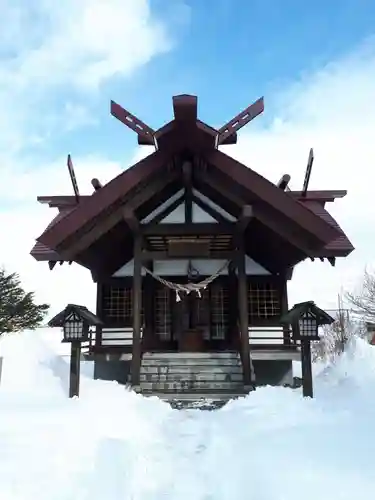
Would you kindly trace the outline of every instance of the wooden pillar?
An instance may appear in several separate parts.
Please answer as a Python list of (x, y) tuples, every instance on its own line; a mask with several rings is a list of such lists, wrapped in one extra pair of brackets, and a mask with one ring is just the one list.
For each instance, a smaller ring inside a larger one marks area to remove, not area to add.
[(131, 373), (131, 385), (137, 388), (140, 384), (141, 350), (141, 330), (142, 326), (141, 321), (142, 295), (142, 276), (141, 272), (142, 266), (142, 234), (139, 232), (134, 235), (134, 262), (133, 285), (133, 337), (132, 350)]
[(238, 283), (235, 270), (236, 270), (235, 260), (237, 255), (234, 255), (234, 261), (235, 262), (231, 261), (228, 267), (228, 293), (229, 297), (228, 306), (228, 337), (230, 340), (230, 344), (238, 347), (238, 339), (237, 335), (238, 329), (238, 306), (237, 308), (238, 300)]
[[(287, 282), (286, 277), (283, 273), (281, 276), (280, 290), (281, 312), (281, 316), (287, 314), (288, 310), (288, 301)], [(291, 338), (290, 325), (283, 325), (283, 345), (291, 345)]]
[[(144, 320), (145, 328), (143, 334), (142, 344), (143, 350), (151, 349), (155, 342), (154, 308), (154, 289), (155, 281), (153, 277), (148, 274), (144, 278)], [(153, 272), (153, 261), (148, 261), (144, 263), (146, 268)]]
[[(96, 312), (96, 315), (103, 320), (102, 314), (103, 312), (103, 285), (100, 281), (97, 284)], [(99, 325), (95, 327), (96, 331), (95, 338), (95, 346), (96, 348), (101, 347), (102, 341), (102, 325)]]
[(303, 397), (313, 397), (313, 388), (312, 371), (311, 348), (311, 344), (310, 340), (302, 339), (301, 342), (301, 351), (302, 373), (302, 377)]
[(78, 340), (71, 343), (70, 369), (69, 393), (69, 397), (72, 398), (79, 395), (80, 377), (80, 366), (81, 348), (81, 344)]
[(239, 317), (241, 341), (242, 362), (243, 366), (244, 385), (250, 387), (254, 381), (254, 377), (250, 355), (249, 332), (248, 312), (247, 283), (245, 264), (245, 253), (243, 243), (243, 237), (238, 238), (237, 255), (238, 283), (238, 299)]

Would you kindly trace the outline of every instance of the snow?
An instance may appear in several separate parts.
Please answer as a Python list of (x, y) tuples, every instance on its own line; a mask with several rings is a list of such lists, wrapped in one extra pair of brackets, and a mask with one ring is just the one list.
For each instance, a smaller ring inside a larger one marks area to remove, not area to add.
[(369, 500), (374, 498), (375, 406), (374, 390), (375, 374), (375, 350), (359, 339), (334, 367), (320, 367), (315, 376), (315, 400), (303, 399), (299, 390), (270, 387), (259, 389), (246, 398), (231, 402), (218, 411), (176, 410), (155, 398), (144, 398), (113, 382), (93, 381), (91, 363), (83, 367), (81, 398), (67, 399), (68, 358), (61, 351), (58, 335), (46, 330), (4, 337), (0, 341), (0, 355), (4, 357), (0, 394), (0, 500), (237, 500), (350, 500), (354, 499)]

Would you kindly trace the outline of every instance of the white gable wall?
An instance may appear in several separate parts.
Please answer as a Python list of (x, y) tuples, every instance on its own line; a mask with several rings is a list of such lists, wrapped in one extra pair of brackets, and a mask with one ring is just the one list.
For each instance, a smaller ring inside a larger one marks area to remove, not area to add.
[[(154, 267), (154, 273), (161, 276), (186, 276), (189, 262), (188, 259), (180, 259), (178, 260), (167, 260), (159, 261), (155, 260), (153, 263)], [(225, 261), (223, 260), (209, 259), (192, 259), (191, 264), (199, 273), (201, 275), (211, 276), (213, 274), (224, 265)], [(270, 273), (259, 264), (246, 255), (246, 275), (269, 275)], [(134, 260), (131, 260), (112, 275), (115, 277), (120, 277), (133, 276), (134, 270)], [(228, 274), (228, 270), (225, 269), (220, 273), (224, 275)], [(145, 275), (144, 269), (142, 269), (142, 274)]]
[[(178, 260), (173, 260), (153, 261), (154, 273), (161, 276), (186, 276), (189, 262), (187, 258)], [(198, 271), (200, 275), (204, 275), (209, 276), (217, 272), (218, 269), (224, 265), (225, 261), (213, 259), (192, 259), (191, 263), (194, 269)], [(185, 223), (185, 202), (182, 202), (179, 206), (159, 223)], [(192, 209), (192, 219), (193, 223), (212, 223), (217, 221), (197, 205), (193, 202)], [(172, 196), (140, 222), (147, 224), (156, 216), (173, 203), (182, 195), (184, 191), (180, 190)], [(193, 189), (193, 194), (219, 213), (229, 221), (236, 221), (234, 217), (200, 192)], [(259, 264), (246, 255), (246, 275), (269, 275), (270, 273)], [(133, 276), (134, 270), (134, 261), (132, 260), (119, 269), (112, 276), (119, 277)], [(224, 269), (221, 274), (228, 274), (228, 270)], [(142, 275), (146, 274), (144, 269), (142, 269)]]
[[(193, 223), (215, 223), (218, 221), (193, 202), (192, 207), (192, 219)], [(185, 202), (183, 201), (180, 205), (161, 221), (160, 223), (185, 223)], [(149, 223), (152, 219), (177, 200), (182, 195), (184, 191), (180, 190), (162, 204), (141, 221), (144, 224)], [(214, 202), (198, 191), (193, 189), (193, 194), (212, 208), (229, 221), (234, 221), (237, 219), (224, 210)]]

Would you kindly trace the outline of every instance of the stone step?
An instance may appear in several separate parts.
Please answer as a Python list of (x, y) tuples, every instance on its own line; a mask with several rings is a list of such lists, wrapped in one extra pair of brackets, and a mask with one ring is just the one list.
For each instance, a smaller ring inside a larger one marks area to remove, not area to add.
[(171, 400), (190, 401), (194, 402), (201, 401), (218, 401), (234, 399), (245, 396), (248, 394), (244, 391), (238, 392), (231, 392), (225, 391), (213, 393), (211, 392), (196, 392), (192, 393), (186, 392), (176, 396), (175, 392), (153, 392), (143, 391), (142, 394), (147, 397), (154, 396), (158, 397), (164, 400)]
[(180, 394), (184, 392), (192, 392), (209, 391), (213, 393), (217, 391), (239, 392), (243, 391), (243, 384), (235, 382), (195, 381), (188, 381), (187, 383), (172, 381), (174, 382), (164, 382), (158, 381), (156, 382), (141, 382), (141, 392), (145, 391), (160, 392), (168, 392), (168, 391)]
[(148, 358), (142, 357), (142, 366), (187, 366), (185, 365), (193, 366), (203, 366), (241, 366), (240, 359), (219, 359), (209, 358), (205, 359), (193, 358), (177, 358), (173, 357), (160, 359), (156, 358)]
[(148, 358), (167, 359), (171, 357), (182, 359), (186, 358), (203, 359), (231, 359), (239, 357), (239, 353), (235, 351), (226, 351), (224, 352), (218, 351), (216, 352), (145, 352), (142, 358)]
[(141, 372), (146, 373), (163, 375), (164, 374), (196, 374), (200, 373), (217, 374), (233, 373), (243, 374), (242, 365), (232, 365), (217, 366), (213, 365), (209, 366), (204, 365), (170, 365), (166, 366), (154, 365), (149, 365), (142, 363)]
[(192, 409), (204, 411), (205, 410), (210, 411), (220, 409), (231, 400), (237, 399), (241, 397), (245, 397), (246, 393), (243, 392), (239, 393), (194, 393), (185, 393), (177, 395), (174, 393), (149, 393), (146, 392), (142, 393), (145, 397), (151, 396), (156, 397), (170, 404), (173, 409)]
[(186, 374), (163, 374), (147, 373), (141, 372), (140, 377), (141, 381), (157, 382), (158, 381), (162, 382), (171, 381), (169, 382), (177, 381), (177, 382), (181, 381), (185, 382), (190, 381), (210, 381), (221, 382), (219, 381), (238, 382), (243, 381), (243, 377), (242, 373), (227, 374), (223, 373), (218, 373), (214, 374), (206, 373), (204, 374), (200, 373), (192, 375)]

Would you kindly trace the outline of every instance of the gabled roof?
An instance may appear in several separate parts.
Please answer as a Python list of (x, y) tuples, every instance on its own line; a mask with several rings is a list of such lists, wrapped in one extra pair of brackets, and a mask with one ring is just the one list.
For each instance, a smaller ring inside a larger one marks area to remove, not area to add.
[[(263, 100), (258, 100), (253, 111), (249, 108), (218, 131), (197, 119), (195, 96), (177, 96), (174, 100), (175, 119), (154, 132), (141, 121), (138, 128), (132, 121), (131, 128), (137, 132), (144, 143), (154, 142), (158, 149), (89, 196), (80, 197), (79, 202), (73, 197), (38, 197), (39, 201), (60, 209), (60, 213), (37, 239), (37, 243), (31, 253), (36, 259), (45, 260), (76, 260), (78, 253), (83, 251), (118, 224), (123, 222), (122, 207), (131, 207), (137, 210), (150, 211), (163, 201), (157, 192), (172, 193), (185, 184), (183, 165), (187, 160), (192, 166), (192, 181), (216, 193), (219, 199), (231, 205), (237, 217), (244, 204), (255, 205), (254, 215), (285, 239), (289, 235), (299, 235), (291, 244), (296, 245), (300, 252), (298, 259), (303, 259), (302, 255), (323, 257), (347, 255), (354, 249), (341, 229), (324, 207), (324, 203), (346, 195), (344, 191), (314, 191), (303, 197), (299, 192), (285, 192), (256, 172), (218, 150), (218, 144), (235, 142), (235, 135), (240, 123), (245, 123), (262, 110)], [(80, 240), (74, 251), (68, 250), (74, 241)], [(125, 223), (123, 231), (128, 229)]]
[(103, 324), (100, 318), (93, 313), (85, 306), (73, 304), (68, 304), (64, 309), (56, 315), (48, 322), (48, 326), (53, 327), (62, 327), (66, 318), (73, 312), (79, 316), (91, 326), (99, 326)]
[(306, 313), (310, 313), (316, 318), (318, 326), (319, 325), (331, 324), (336, 320), (330, 316), (330, 315), (320, 308), (312, 301), (305, 301), (307, 302), (296, 303), (288, 312), (284, 314), (280, 320), (281, 323), (286, 324), (292, 324), (296, 322)]

